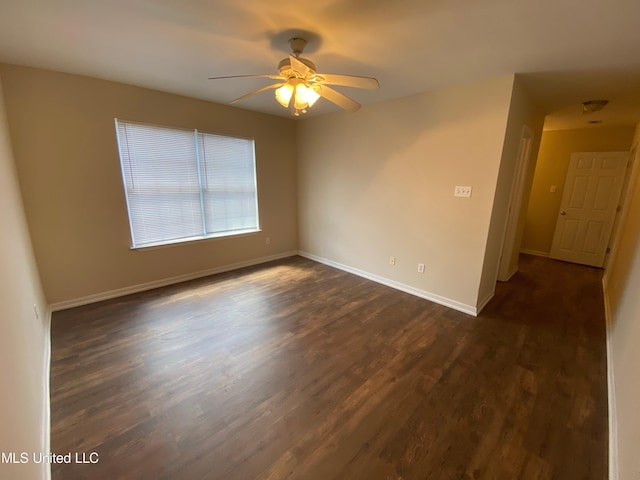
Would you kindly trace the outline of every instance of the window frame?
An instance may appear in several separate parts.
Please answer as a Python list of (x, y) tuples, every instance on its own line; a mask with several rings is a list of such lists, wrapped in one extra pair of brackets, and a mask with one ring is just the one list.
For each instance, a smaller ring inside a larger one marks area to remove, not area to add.
[[(262, 231), (260, 222), (259, 205), (259, 195), (255, 138), (223, 133), (213, 132), (192, 128), (179, 127), (121, 119), (115, 117), (114, 121), (121, 177), (127, 212), (131, 250), (140, 250), (166, 247), (195, 242), (254, 234)], [(141, 244), (135, 244), (134, 223), (131, 212), (128, 183), (127, 183), (119, 128), (119, 124), (134, 125), (185, 132), (193, 134), (196, 153), (194, 160), (198, 173), (198, 183), (202, 221), (203, 234), (199, 235), (169, 239)], [(251, 147), (253, 174), (253, 189), (255, 200), (255, 228), (220, 231), (206, 234), (204, 203), (204, 186), (200, 171), (202, 162), (199, 154), (200, 140), (199, 135), (208, 135), (226, 138), (244, 140), (251, 142)]]

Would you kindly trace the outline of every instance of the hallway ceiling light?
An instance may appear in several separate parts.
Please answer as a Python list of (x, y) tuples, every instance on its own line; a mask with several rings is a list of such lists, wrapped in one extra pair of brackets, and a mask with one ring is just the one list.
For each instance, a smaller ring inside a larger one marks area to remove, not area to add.
[(583, 107), (583, 114), (596, 112), (601, 110), (610, 102), (607, 100), (599, 99), (597, 100), (589, 100), (582, 103)]

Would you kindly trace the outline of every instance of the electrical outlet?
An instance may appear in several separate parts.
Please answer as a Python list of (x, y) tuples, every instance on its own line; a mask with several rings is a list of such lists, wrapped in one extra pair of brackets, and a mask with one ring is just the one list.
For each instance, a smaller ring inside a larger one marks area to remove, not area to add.
[(390, 256), (389, 259), (389, 264), (393, 266), (397, 265), (396, 264), (396, 257), (392, 256)]
[(464, 197), (468, 198), (471, 197), (472, 190), (472, 186), (456, 186), (454, 192), (454, 196), (457, 197)]
[(270, 237), (266, 237), (265, 240), (266, 245), (270, 245)]
[(425, 264), (421, 263), (419, 263), (418, 266), (418, 273), (424, 273), (425, 271)]

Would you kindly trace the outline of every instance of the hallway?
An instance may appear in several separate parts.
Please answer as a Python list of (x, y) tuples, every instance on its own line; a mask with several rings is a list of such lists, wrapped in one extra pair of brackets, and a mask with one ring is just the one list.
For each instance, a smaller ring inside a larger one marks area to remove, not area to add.
[(608, 422), (606, 337), (604, 308), (601, 279), (603, 270), (529, 255), (521, 255), (518, 273), (507, 283), (498, 283), (496, 295), (479, 318), (485, 320), (484, 325), (498, 336), (503, 328), (506, 342), (513, 341), (521, 345), (515, 362), (536, 377), (535, 386), (532, 391), (536, 398), (529, 421), (529, 430), (523, 439), (525, 447), (557, 464), (553, 478), (564, 479), (607, 479), (608, 451)]

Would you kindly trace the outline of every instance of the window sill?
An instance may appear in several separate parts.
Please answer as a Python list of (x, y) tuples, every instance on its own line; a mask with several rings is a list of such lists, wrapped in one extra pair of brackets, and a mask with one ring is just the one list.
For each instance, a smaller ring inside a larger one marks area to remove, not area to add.
[(211, 240), (222, 239), (226, 239), (231, 237), (246, 236), (261, 233), (262, 229), (250, 229), (246, 230), (239, 230), (231, 232), (227, 232), (205, 236), (201, 236), (185, 238), (164, 242), (161, 242), (138, 246), (131, 246), (129, 250), (136, 251), (146, 251), (158, 249), (178, 246)]

